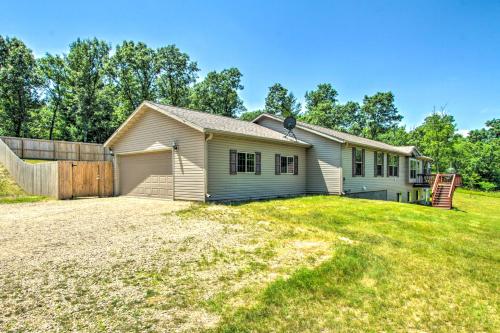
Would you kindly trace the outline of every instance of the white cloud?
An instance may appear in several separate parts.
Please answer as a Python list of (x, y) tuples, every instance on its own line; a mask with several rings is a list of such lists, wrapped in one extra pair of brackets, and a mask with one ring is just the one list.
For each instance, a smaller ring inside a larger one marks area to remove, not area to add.
[(463, 137), (467, 137), (469, 134), (470, 130), (464, 129), (460, 129), (456, 131), (456, 133), (462, 135)]

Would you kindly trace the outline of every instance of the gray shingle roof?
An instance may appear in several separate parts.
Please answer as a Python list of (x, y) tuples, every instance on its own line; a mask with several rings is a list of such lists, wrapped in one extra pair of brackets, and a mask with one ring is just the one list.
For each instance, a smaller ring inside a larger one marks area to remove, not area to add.
[(239, 136), (243, 136), (282, 142), (304, 146), (311, 146), (308, 143), (298, 140), (293, 139), (289, 137), (285, 138), (283, 134), (254, 123), (227, 117), (189, 109), (160, 104), (147, 101), (145, 104), (160, 111), (180, 119), (206, 132), (223, 133)]
[[(391, 145), (378, 141), (372, 140), (339, 131), (319, 126), (297, 121), (297, 126), (305, 129), (309, 129), (342, 141), (347, 142), (354, 145), (358, 145), (371, 148), (380, 149), (386, 151), (400, 154), (408, 156), (412, 155), (413, 152), (416, 151), (416, 147), (412, 146), (395, 146)], [(278, 120), (282, 120), (283, 119), (274, 115), (264, 114), (254, 119), (255, 122), (258, 118), (263, 116)]]

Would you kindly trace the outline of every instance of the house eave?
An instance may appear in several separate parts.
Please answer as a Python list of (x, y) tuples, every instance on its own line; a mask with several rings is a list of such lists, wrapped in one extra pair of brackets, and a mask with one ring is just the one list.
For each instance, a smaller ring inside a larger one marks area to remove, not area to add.
[[(340, 139), (333, 136), (328, 135), (297, 124), (296, 127), (303, 130), (317, 135), (328, 139), (339, 143), (344, 143), (345, 141)], [(261, 114), (253, 120), (251, 121), (255, 123), (256, 123), (261, 119), (265, 117), (272, 119), (279, 122), (282, 122), (282, 119), (280, 119), (271, 115), (267, 114)]]
[(275, 142), (276, 143), (292, 145), (299, 146), (306, 148), (310, 147), (313, 145), (306, 143), (297, 141), (289, 140), (283, 140), (270, 138), (256, 135), (250, 135), (225, 131), (218, 130), (206, 129), (206, 133), (221, 134), (219, 135), (231, 136), (241, 138), (251, 139), (261, 141)]

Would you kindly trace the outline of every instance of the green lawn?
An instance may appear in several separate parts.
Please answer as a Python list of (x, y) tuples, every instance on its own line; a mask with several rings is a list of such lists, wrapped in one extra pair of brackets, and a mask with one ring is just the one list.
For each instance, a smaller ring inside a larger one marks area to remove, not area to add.
[[(229, 207), (221, 205), (200, 205), (179, 213), (186, 222), (201, 218), (259, 231), (255, 242), (260, 244), (251, 261), (244, 264), (237, 256), (227, 255), (227, 264), (243, 265), (244, 269), (224, 280), (219, 292), (206, 299), (198, 300), (199, 306), (220, 317), (214, 332), (288, 332), (391, 331), (460, 332), (499, 331), (500, 233), (500, 199), (498, 193), (483, 193), (461, 190), (455, 194), (453, 211), (414, 205), (331, 196), (318, 196), (248, 203)], [(286, 263), (287, 253), (293, 253), (294, 262)]]
[(53, 162), (53, 160), (48, 160), (32, 159), (23, 159), (24, 162), (31, 164), (37, 164), (42, 163)]

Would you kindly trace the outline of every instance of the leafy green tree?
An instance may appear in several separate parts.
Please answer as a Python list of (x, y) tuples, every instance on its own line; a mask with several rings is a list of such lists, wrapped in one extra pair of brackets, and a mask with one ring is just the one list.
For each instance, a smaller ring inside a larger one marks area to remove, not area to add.
[(401, 146), (410, 145), (411, 139), (410, 135), (406, 130), (405, 126), (398, 126), (394, 128), (392, 128), (383, 133), (378, 136), (378, 140), (392, 145)]
[(73, 133), (75, 139), (85, 142), (102, 142), (112, 133), (113, 127), (111, 124), (113, 109), (113, 92), (111, 92), (105, 81), (106, 73), (105, 69), (109, 59), (110, 45), (103, 41), (95, 39), (83, 40), (79, 39), (70, 45), (70, 50), (67, 56), (68, 80), (69, 84), (68, 101), (73, 119), (69, 119), (70, 123), (74, 124)]
[(300, 116), (300, 120), (308, 123), (325, 127), (353, 134), (358, 136), (362, 134), (364, 127), (364, 119), (359, 104), (355, 102), (350, 101), (344, 104), (337, 104), (331, 107), (327, 103), (321, 104), (317, 107), (307, 112), (302, 116)]
[(455, 143), (454, 148), (453, 165), (457, 171), (461, 173), (463, 178), (464, 184), (469, 187), (478, 187), (485, 190), (500, 189), (500, 147), (499, 126), (500, 124), (498, 119), (494, 119), (486, 122), (485, 128), (470, 131), (469, 137), (458, 137)]
[(115, 54), (110, 59), (107, 65), (107, 71), (118, 92), (120, 100), (120, 111), (117, 116), (119, 124), (145, 100), (156, 100), (156, 81), (160, 70), (155, 51), (142, 42), (124, 41), (122, 44), (117, 46)]
[(30, 136), (29, 124), (32, 113), (36, 112), (40, 106), (40, 99), (38, 90), (41, 85), (41, 80), (38, 74), (35, 57), (30, 49), (19, 39), (0, 36), (0, 124), (3, 134), (18, 136)]
[(338, 92), (329, 84), (319, 84), (316, 90), (307, 91), (305, 95), (305, 106), (306, 110), (304, 115), (300, 116), (301, 120), (308, 123), (334, 129), (339, 129), (343, 120), (339, 113), (335, 111), (336, 107)]
[(358, 135), (360, 135), (365, 125), (365, 120), (364, 115), (361, 111), (359, 104), (351, 101), (344, 104), (339, 104), (337, 99), (338, 93), (330, 84), (318, 84), (317, 89), (306, 93), (305, 97), (306, 103), (306, 112), (300, 117), (302, 121), (313, 124)]
[(356, 102), (350, 101), (346, 103), (337, 107), (338, 117), (343, 120), (340, 129), (348, 132), (354, 135), (361, 136), (366, 126), (366, 118), (365, 114), (361, 111), (361, 106)]
[(236, 68), (225, 69), (220, 72), (214, 71), (208, 73), (204, 80), (194, 85), (191, 95), (191, 102), (190, 106), (195, 109), (210, 113), (231, 117), (236, 117), (237, 113), (246, 111), (242, 101), (238, 95), (238, 91), (244, 88), (241, 82), (242, 73)]
[(251, 121), (258, 117), (260, 115), (265, 113), (265, 111), (263, 110), (254, 110), (256, 111), (251, 111), (243, 112), (239, 117), (240, 120), (249, 121)]
[[(157, 80), (159, 91), (159, 96), (162, 102), (168, 104), (176, 106), (185, 106), (189, 105), (189, 98), (191, 85), (196, 81), (199, 69), (196, 62), (190, 60), (190, 58), (186, 53), (182, 53), (175, 45), (171, 45), (157, 49), (157, 63), (160, 70), (160, 74)], [(229, 76), (233, 75), (238, 76), (236, 73), (230, 73)], [(239, 77), (237, 80), (239, 86)]]
[(323, 104), (329, 104), (332, 108), (338, 102), (337, 98), (339, 93), (333, 88), (331, 84), (327, 83), (322, 84), (318, 84), (317, 89), (311, 91), (307, 91), (305, 95), (305, 105), (307, 111), (312, 110)]
[(424, 123), (416, 128), (409, 136), (415, 140), (414, 142), (421, 153), (433, 159), (433, 166), (437, 172), (444, 172), (449, 166), (450, 168), (454, 152), (453, 146), (456, 139), (455, 133), (456, 131), (456, 124), (453, 116), (446, 114), (442, 109), (442, 112), (438, 112), (434, 111), (431, 115), (425, 118)]
[(500, 138), (500, 119), (496, 119), (496, 118), (486, 122), (486, 126), (491, 138), (496, 139)]
[(290, 115), (297, 116), (301, 109), (301, 105), (297, 101), (294, 95), (281, 85), (281, 84), (277, 83), (269, 88), (268, 94), (265, 100), (265, 112), (271, 114), (285, 117)]
[(469, 140), (473, 142), (484, 141), (489, 141), (495, 139), (500, 138), (500, 119), (493, 119), (486, 122), (486, 127), (478, 130), (474, 130), (470, 131), (469, 136)]
[(365, 96), (363, 102), (362, 108), (361, 109), (366, 120), (366, 126), (364, 132), (364, 136), (371, 139), (377, 139), (379, 135), (396, 126), (403, 118), (399, 113), (394, 104), (394, 95), (390, 92), (379, 92), (372, 96)]
[[(65, 62), (63, 58), (57, 55), (53, 55), (47, 54), (46, 56), (38, 60), (38, 65), (43, 82), (44, 93), (46, 101), (46, 107), (41, 110), (44, 112), (40, 112), (40, 117), (49, 121), (41, 121), (41, 123), (48, 127), (48, 138), (53, 141), (54, 137), (54, 130), (58, 122), (61, 118), (61, 115), (64, 111), (64, 104), (65, 98), (68, 92), (68, 76)], [(45, 135), (41, 136), (39, 137), (45, 137)], [(46, 113), (47, 115), (43, 117)]]

